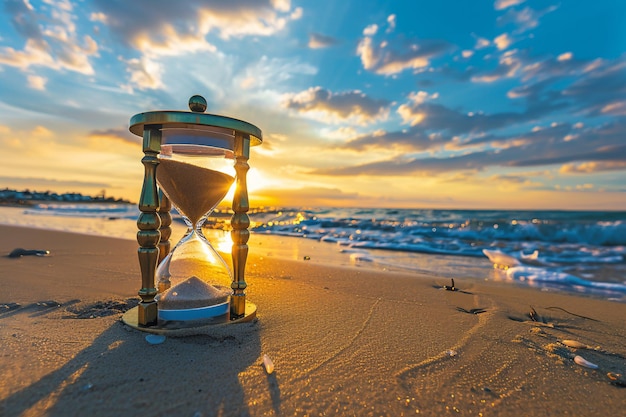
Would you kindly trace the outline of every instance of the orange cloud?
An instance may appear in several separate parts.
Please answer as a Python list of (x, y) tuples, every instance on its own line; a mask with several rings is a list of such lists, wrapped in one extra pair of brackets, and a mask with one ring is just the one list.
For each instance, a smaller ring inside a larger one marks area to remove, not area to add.
[(567, 174), (588, 174), (606, 171), (622, 170), (626, 169), (626, 161), (600, 161), (598, 162), (570, 163), (562, 166), (559, 170), (560, 173)]

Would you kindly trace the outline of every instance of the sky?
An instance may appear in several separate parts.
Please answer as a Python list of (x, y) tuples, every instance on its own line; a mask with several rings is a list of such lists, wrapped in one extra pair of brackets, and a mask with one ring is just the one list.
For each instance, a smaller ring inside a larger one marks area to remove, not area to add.
[(132, 115), (153, 110), (186, 110), (189, 97), (198, 93), (208, 100), (207, 112), (242, 119), (262, 129), (263, 145), (252, 148), (248, 181), (251, 206), (431, 208), (454, 209), (517, 209), (626, 210), (626, 1), (477, 0), (347, 1), (234, 0), (230, 1), (108, 0), (3, 0), (0, 10), (0, 188), (11, 188), (106, 195), (138, 201), (143, 179), (141, 140), (127, 130)]

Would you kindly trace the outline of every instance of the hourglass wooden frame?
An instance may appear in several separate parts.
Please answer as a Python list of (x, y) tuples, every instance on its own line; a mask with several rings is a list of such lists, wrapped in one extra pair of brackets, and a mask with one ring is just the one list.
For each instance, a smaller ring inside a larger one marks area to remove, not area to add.
[(170, 251), (171, 221), (171, 202), (159, 189), (156, 178), (159, 161), (158, 156), (161, 149), (162, 130), (169, 128), (182, 128), (203, 131), (208, 127), (231, 130), (234, 140), (234, 148), (235, 190), (232, 203), (231, 234), (233, 245), (231, 250), (233, 279), (231, 286), (229, 321), (240, 321), (255, 316), (256, 306), (246, 301), (245, 290), (247, 286), (245, 279), (245, 269), (248, 252), (249, 229), (250, 221), (248, 215), (249, 205), (246, 176), (249, 168), (250, 147), (262, 144), (262, 133), (260, 129), (247, 122), (223, 116), (204, 113), (206, 109), (206, 100), (200, 96), (192, 96), (189, 101), (190, 112), (180, 111), (155, 111), (136, 114), (131, 118), (129, 130), (135, 135), (143, 137), (143, 151), (144, 179), (139, 204), (140, 215), (137, 221), (138, 256), (141, 273), (141, 289), (137, 292), (141, 300), (137, 308), (137, 314), (131, 311), (127, 324), (143, 327), (149, 327), (158, 325), (158, 306), (155, 297), (159, 291), (155, 284), (155, 275), (157, 266)]

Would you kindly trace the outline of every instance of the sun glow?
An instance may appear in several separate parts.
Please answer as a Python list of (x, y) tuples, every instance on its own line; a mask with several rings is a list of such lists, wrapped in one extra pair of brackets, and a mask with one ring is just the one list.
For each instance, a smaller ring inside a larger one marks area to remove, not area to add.
[[(268, 199), (266, 191), (277, 187), (278, 181), (269, 178), (261, 171), (255, 168), (251, 168), (246, 175), (246, 180), (248, 195), (253, 205), (270, 205), (274, 203), (273, 199)], [(225, 196), (224, 201), (225, 203), (232, 202), (236, 186), (234, 184)]]
[(255, 168), (251, 168), (248, 173), (247, 177), (247, 181), (248, 191), (251, 192), (272, 188), (273, 184), (272, 180), (268, 179), (261, 171)]

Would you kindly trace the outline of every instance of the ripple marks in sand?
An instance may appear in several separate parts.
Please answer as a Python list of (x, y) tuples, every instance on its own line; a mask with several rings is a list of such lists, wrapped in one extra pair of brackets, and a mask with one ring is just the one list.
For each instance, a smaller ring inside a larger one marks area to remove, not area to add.
[[(515, 364), (521, 359), (516, 353), (498, 346), (502, 342), (496, 338), (489, 340), (482, 334), (486, 324), (494, 317), (494, 313), (488, 311), (478, 316), (478, 323), (465, 333), (457, 344), (442, 352), (419, 363), (407, 366), (395, 375), (400, 386), (407, 391), (407, 395), (415, 398), (418, 406), (428, 405), (422, 409), (436, 413), (469, 411), (473, 410), (477, 412), (492, 408), (506, 398), (519, 391), (528, 377), (527, 373), (520, 373)], [(433, 410), (433, 399), (436, 403)]]
[(352, 336), (351, 338), (347, 340), (345, 344), (341, 346), (333, 352), (326, 358), (313, 366), (304, 373), (306, 375), (311, 373), (322, 367), (338, 357), (355, 343), (355, 341), (359, 338), (366, 328), (371, 319), (376, 308), (382, 300), (380, 298), (375, 300), (371, 307), (361, 325)]
[[(523, 407), (528, 415), (545, 412), (544, 407), (554, 405), (553, 398), (559, 398), (559, 403), (565, 408), (575, 409), (587, 407), (580, 415), (592, 415), (593, 401), (580, 401), (590, 390), (589, 381), (603, 382), (618, 387), (624, 387), (623, 376), (626, 372), (624, 355), (595, 344), (590, 337), (603, 339), (609, 347), (615, 349), (617, 336), (611, 333), (616, 331), (601, 323), (589, 321), (583, 318), (567, 319), (546, 318), (545, 322), (522, 321), (514, 320), (514, 327), (506, 314), (497, 314), (490, 311), (477, 316), (479, 321), (453, 348), (458, 353), (452, 357), (445, 351), (424, 361), (407, 367), (395, 375), (400, 386), (407, 391), (407, 395), (415, 398), (416, 407), (433, 415), (441, 415), (452, 411), (474, 415), (497, 409), (498, 415), (518, 415), (516, 408)], [(576, 355), (583, 355), (593, 366), (579, 366)], [(608, 387), (603, 392), (608, 401), (618, 395)]]

